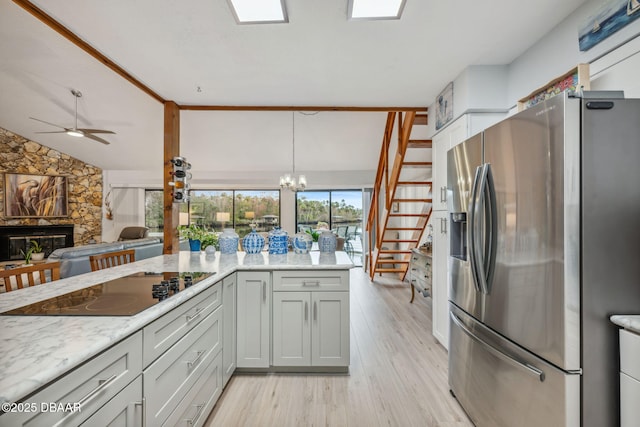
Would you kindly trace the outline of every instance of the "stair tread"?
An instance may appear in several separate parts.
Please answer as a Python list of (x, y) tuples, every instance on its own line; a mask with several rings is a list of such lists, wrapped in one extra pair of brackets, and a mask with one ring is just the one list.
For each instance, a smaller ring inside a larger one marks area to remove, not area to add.
[(387, 227), (386, 230), (389, 231), (416, 231), (423, 230), (423, 228), (417, 227)]
[(407, 147), (410, 148), (418, 148), (422, 149), (427, 148), (432, 148), (432, 140), (428, 139), (409, 139)]
[(399, 181), (398, 180), (397, 185), (432, 185), (432, 181)]
[(432, 166), (433, 163), (431, 162), (424, 162), (408, 161), (404, 161), (401, 163), (405, 166)]
[(412, 214), (392, 213), (394, 214), (389, 214), (390, 217), (428, 217), (429, 215), (429, 213), (419, 214)]
[(405, 260), (389, 259), (386, 259), (382, 260), (377, 260), (376, 263), (379, 264), (409, 264), (410, 261)]
[(406, 253), (410, 253), (413, 252), (409, 249), (403, 250), (396, 250), (382, 249), (377, 253), (394, 254)]
[(406, 272), (406, 270), (401, 268), (376, 268), (375, 271), (377, 273), (402, 273)]
[(401, 198), (397, 198), (392, 200), (394, 202), (421, 202), (432, 203), (433, 198), (406, 198), (408, 199)]
[(383, 239), (382, 242), (395, 243), (407, 243), (416, 242), (419, 240), (415, 239)]

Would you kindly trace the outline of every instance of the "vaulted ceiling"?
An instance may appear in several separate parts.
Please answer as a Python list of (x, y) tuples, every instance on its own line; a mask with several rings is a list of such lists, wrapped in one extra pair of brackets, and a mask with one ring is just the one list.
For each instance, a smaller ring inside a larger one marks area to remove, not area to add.
[[(509, 64), (585, 0), (518, 2), (510, 0), (463, 1), (407, 0), (401, 20), (347, 21), (347, 0), (286, 0), (289, 24), (237, 25), (225, 0), (156, 1), (150, 0), (39, 0), (32, 3), (164, 99), (183, 105), (268, 106), (294, 106), (427, 107), (446, 84), (471, 64)], [(60, 35), (14, 2), (0, 0), (0, 126), (110, 171), (162, 169), (163, 105)], [(213, 163), (217, 169), (262, 168), (277, 170), (291, 164), (292, 114), (288, 112), (183, 111), (181, 150), (192, 158), (193, 167), (205, 170)], [(384, 112), (314, 112), (296, 113), (296, 168), (300, 170), (375, 170), (384, 124)], [(36, 134), (57, 129), (28, 118), (34, 117), (67, 127), (73, 125), (74, 103), (72, 87), (84, 93), (78, 104), (79, 127), (110, 129), (117, 134), (105, 136), (110, 146), (61, 134)]]

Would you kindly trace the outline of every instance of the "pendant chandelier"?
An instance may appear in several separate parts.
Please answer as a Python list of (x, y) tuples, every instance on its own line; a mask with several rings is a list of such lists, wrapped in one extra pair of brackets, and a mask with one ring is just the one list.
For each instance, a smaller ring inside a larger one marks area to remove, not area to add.
[(300, 175), (296, 179), (295, 172), (295, 112), (292, 112), (292, 173), (290, 174), (288, 173), (280, 177), (280, 188), (284, 190), (285, 189), (296, 192), (297, 191), (304, 191), (307, 185), (307, 183), (305, 175)]

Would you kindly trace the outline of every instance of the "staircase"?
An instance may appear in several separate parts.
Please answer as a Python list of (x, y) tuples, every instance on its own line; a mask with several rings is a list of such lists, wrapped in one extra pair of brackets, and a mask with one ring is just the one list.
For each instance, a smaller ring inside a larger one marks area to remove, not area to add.
[[(431, 215), (432, 210), (431, 185), (431, 172), (432, 162), (424, 161), (429, 155), (432, 145), (430, 140), (410, 139), (413, 126), (427, 123), (427, 115), (409, 111), (407, 112), (388, 112), (387, 119), (367, 224), (369, 243), (368, 270), (372, 279), (376, 273), (397, 273), (403, 281), (408, 268), (412, 249), (417, 247)], [(397, 122), (397, 143), (393, 144), (394, 127)], [(390, 155), (390, 151), (395, 151), (395, 155)]]

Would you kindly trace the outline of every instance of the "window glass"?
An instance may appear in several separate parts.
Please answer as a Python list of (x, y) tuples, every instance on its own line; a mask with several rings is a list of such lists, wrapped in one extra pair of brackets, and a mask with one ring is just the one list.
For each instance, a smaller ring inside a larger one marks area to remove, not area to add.
[(255, 224), (257, 231), (269, 231), (280, 223), (280, 214), (279, 191), (235, 191), (234, 217), (235, 229), (241, 238), (252, 230), (250, 224)]
[(330, 191), (306, 191), (296, 193), (296, 218), (298, 231), (304, 231), (317, 228), (318, 222), (324, 222), (330, 225)]
[(162, 233), (163, 231), (164, 220), (163, 203), (163, 190), (145, 190), (145, 226), (149, 229), (150, 233)]

